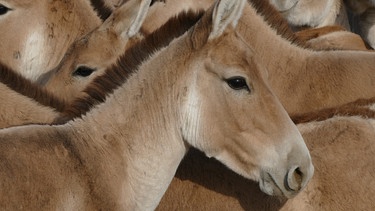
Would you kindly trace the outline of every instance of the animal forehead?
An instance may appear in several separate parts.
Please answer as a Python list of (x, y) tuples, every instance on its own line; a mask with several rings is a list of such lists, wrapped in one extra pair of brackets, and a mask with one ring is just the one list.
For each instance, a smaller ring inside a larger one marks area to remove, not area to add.
[(235, 53), (228, 53), (226, 54), (222, 54), (218, 56), (212, 56), (204, 60), (205, 67), (209, 73), (217, 74), (221, 77), (228, 78), (234, 75), (243, 76), (247, 76), (248, 79), (259, 79), (264, 78), (267, 72), (259, 63), (257, 59), (251, 54), (247, 54), (239, 55)]
[[(65, 53), (64, 58), (61, 62), (65, 62), (66, 59), (69, 58), (75, 57), (87, 49), (90, 49), (90, 45), (92, 45), (96, 43), (97, 39), (94, 39), (90, 38), (94, 35), (94, 31), (91, 32), (78, 39), (71, 44), (68, 49)], [(99, 50), (97, 49), (96, 49), (94, 50)], [(93, 41), (90, 40), (95, 40)], [(104, 49), (104, 46), (103, 47)]]
[(233, 35), (229, 35), (224, 38), (212, 43), (209, 47), (209, 55), (213, 58), (217, 58), (222, 61), (227, 63), (234, 62), (238, 63), (249, 62), (251, 62), (246, 60), (252, 60), (253, 56), (254, 56), (254, 52), (250, 46), (239, 36), (236, 34), (231, 34)]
[(115, 50), (116, 49), (120, 48), (120, 44), (118, 46), (106, 39), (100, 39), (99, 37), (95, 36), (90, 36), (76, 41), (69, 49), (65, 55), (63, 61), (62, 59), (62, 63), (64, 63), (68, 61), (91, 62), (100, 62), (100, 58), (104, 59), (105, 58), (112, 55)]
[(82, 37), (71, 44), (70, 48), (71, 52), (72, 50), (74, 51), (80, 49), (93, 49), (98, 50), (102, 48), (108, 48), (109, 46), (104, 45), (109, 43), (119, 41), (120, 38), (113, 32), (104, 30), (100, 30), (98, 27), (97, 29), (90, 32)]

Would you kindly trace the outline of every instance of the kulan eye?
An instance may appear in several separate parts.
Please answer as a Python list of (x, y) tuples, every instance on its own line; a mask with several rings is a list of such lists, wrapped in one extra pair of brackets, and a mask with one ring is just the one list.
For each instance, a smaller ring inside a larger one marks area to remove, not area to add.
[(78, 67), (73, 73), (73, 76), (77, 76), (86, 77), (90, 76), (95, 70), (95, 69), (84, 66), (82, 66)]
[(0, 15), (5, 15), (10, 9), (5, 6), (1, 4), (0, 5)]
[(246, 82), (245, 78), (239, 76), (235, 76), (225, 80), (230, 87), (235, 90), (246, 90), (250, 91), (250, 90)]

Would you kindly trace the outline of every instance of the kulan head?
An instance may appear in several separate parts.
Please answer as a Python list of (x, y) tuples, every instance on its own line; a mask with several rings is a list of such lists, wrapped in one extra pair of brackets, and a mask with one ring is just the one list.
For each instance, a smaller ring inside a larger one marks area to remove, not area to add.
[(104, 23), (72, 44), (58, 66), (39, 78), (38, 82), (55, 95), (64, 100), (70, 102), (84, 94), (83, 91), (94, 78), (103, 74), (108, 67), (115, 63), (117, 59), (131, 43), (136, 42), (139, 30), (147, 13), (151, 0), (132, 0), (123, 4), (118, 8), (106, 19)]
[(188, 35), (194, 54), (188, 55), (189, 61), (184, 63), (194, 71), (186, 73), (183, 79), (190, 82), (186, 86), (182, 102), (182, 111), (179, 111), (183, 139), (190, 145), (202, 151), (209, 157), (215, 158), (237, 173), (245, 177), (259, 182), (261, 189), (266, 193), (272, 195), (281, 195), (289, 198), (294, 196), (304, 188), (312, 177), (314, 169), (309, 152), (300, 133), (277, 98), (267, 84), (267, 72), (258, 61), (261, 61), (256, 54), (236, 30), (238, 22), (242, 15), (244, 6), (248, 6), (245, 0), (218, 0), (215, 4), (195, 26)]
[(0, 62), (1, 62), (30, 80), (36, 81), (38, 77), (54, 67), (59, 63), (70, 44), (83, 35), (91, 31), (102, 22), (90, 4), (90, 1), (42, 0), (0, 0), (0, 50)]

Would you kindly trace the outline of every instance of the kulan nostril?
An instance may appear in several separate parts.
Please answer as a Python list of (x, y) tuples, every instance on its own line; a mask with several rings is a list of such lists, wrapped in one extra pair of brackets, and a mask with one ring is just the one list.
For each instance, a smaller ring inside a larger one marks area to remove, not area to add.
[(301, 188), (303, 179), (303, 174), (301, 170), (299, 169), (301, 168), (296, 168), (296, 169), (293, 174), (294, 177), (298, 185), (299, 185), (298, 189), (299, 191), (302, 187)]
[(302, 186), (303, 177), (303, 173), (300, 169), (299, 167), (297, 167), (290, 169), (290, 170), (287, 174), (285, 178), (285, 186), (287, 190), (296, 192), (297, 191), (301, 190)]

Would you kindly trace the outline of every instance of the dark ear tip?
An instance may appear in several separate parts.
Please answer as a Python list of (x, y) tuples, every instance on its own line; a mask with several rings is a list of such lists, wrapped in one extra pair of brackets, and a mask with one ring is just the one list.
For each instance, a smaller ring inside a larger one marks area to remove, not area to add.
[(152, 0), (150, 4), (151, 7), (155, 2), (161, 2), (165, 3), (167, 1), (165, 0)]
[(72, 119), (68, 116), (66, 115), (62, 115), (54, 119), (54, 122), (53, 120), (52, 125), (61, 125), (66, 123)]

